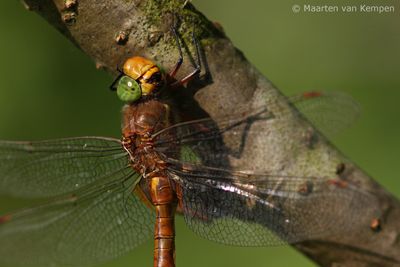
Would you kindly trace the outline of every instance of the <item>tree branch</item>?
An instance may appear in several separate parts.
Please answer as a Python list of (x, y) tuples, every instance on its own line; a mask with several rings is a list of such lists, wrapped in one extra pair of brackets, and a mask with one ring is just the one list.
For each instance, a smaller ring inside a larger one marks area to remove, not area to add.
[[(201, 43), (203, 50), (203, 61), (206, 65), (209, 76), (193, 84), (184, 94), (185, 100), (180, 108), (195, 115), (206, 112), (212, 117), (218, 117), (234, 112), (238, 106), (254, 106), (268, 99), (269, 107), (274, 114), (284, 110), (298, 114), (275, 87), (255, 69), (233, 45), (218, 27), (209, 21), (188, 2), (176, 0), (112, 0), (102, 1), (76, 0), (25, 0), (28, 7), (38, 13), (93, 59), (98, 67), (115, 74), (117, 65), (121, 64), (128, 56), (139, 55), (151, 58), (164, 67), (169, 70), (178, 58), (178, 53), (169, 29), (174, 23), (176, 16), (180, 19), (178, 30), (189, 51), (195, 52), (190, 38), (193, 31)], [(374, 231), (360, 223), (360, 228), (349, 236), (333, 237), (321, 240), (303, 242), (293, 245), (300, 251), (322, 266), (400, 266), (400, 203), (361, 170), (342, 155), (300, 116), (287, 117), (282, 124), (277, 122), (267, 129), (259, 129), (263, 134), (262, 139), (250, 140), (252, 151), (245, 150), (239, 163), (233, 163), (244, 169), (265, 169), (284, 170), (288, 173), (300, 173), (311, 176), (326, 177), (336, 175), (337, 166), (345, 166), (344, 171), (339, 174), (342, 180), (357, 184), (363, 190), (371, 192), (378, 200), (373, 203), (380, 211), (380, 230)], [(373, 218), (369, 211), (373, 207), (360, 207), (360, 221), (370, 222)], [(194, 53), (185, 53), (185, 60), (182, 73), (189, 73), (193, 67), (189, 55)], [(317, 137), (313, 145), (308, 145), (310, 130), (312, 136)], [(347, 214), (339, 214), (345, 219)]]

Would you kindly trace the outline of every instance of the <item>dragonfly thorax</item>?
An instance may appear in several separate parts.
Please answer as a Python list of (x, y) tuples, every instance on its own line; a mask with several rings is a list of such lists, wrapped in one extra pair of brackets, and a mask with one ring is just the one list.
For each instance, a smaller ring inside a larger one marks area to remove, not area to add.
[(124, 106), (123, 111), (123, 120), (122, 131), (124, 137), (128, 137), (135, 134), (144, 138), (149, 138), (153, 134), (163, 129), (169, 125), (168, 119), (169, 117), (169, 110), (167, 105), (155, 99), (151, 100), (145, 101), (138, 103)]
[(144, 176), (146, 174), (161, 171), (165, 168), (165, 163), (160, 158), (159, 154), (155, 151), (152, 135), (169, 125), (169, 111), (168, 106), (160, 101), (154, 99), (124, 106), (123, 111), (123, 123), (122, 127), (124, 148), (129, 152), (131, 159), (131, 164), (133, 168)]

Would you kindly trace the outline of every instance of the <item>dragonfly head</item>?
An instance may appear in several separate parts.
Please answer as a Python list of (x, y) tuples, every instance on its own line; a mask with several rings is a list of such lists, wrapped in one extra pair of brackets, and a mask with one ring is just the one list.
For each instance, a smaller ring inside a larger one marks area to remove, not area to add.
[(127, 59), (124, 64), (121, 75), (118, 80), (117, 85), (116, 83), (117, 94), (122, 101), (127, 102), (135, 102), (143, 96), (150, 96), (156, 93), (164, 86), (165, 82), (165, 76), (161, 70), (156, 64), (149, 60), (142, 57), (136, 56)]

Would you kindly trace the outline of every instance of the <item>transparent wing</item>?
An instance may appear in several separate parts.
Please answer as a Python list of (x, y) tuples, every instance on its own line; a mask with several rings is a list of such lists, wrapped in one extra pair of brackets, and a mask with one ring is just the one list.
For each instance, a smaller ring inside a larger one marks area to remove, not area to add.
[[(289, 109), (278, 114), (270, 112), (268, 103), (263, 107), (245, 111), (240, 111), (217, 120), (218, 124), (209, 118), (177, 124), (154, 135), (155, 147), (169, 164), (170, 176), (181, 186), (181, 204), (186, 222), (193, 231), (206, 238), (214, 241), (232, 245), (251, 246), (273, 245), (287, 242), (292, 243), (307, 240), (353, 233), (363, 224), (367, 227), (376, 210), (374, 197), (352, 185), (345, 185), (344, 181), (318, 177), (310, 177), (304, 174), (293, 176), (282, 175), (278, 172), (267, 172), (264, 168), (269, 166), (265, 159), (259, 173), (239, 171), (244, 160), (252, 167), (251, 160), (263, 161), (254, 151), (263, 151), (262, 145), (268, 142), (278, 142), (275, 146), (285, 148), (285, 138), (279, 139), (280, 135), (267, 135), (274, 121), (284, 119), (288, 116), (296, 116)], [(303, 112), (318, 112), (318, 108), (312, 107), (316, 102), (323, 101), (333, 103), (328, 96), (311, 92), (292, 99), (294, 104), (299, 105), (304, 102)], [(261, 138), (263, 142), (253, 142)], [(302, 135), (300, 128), (296, 133)], [(326, 101), (319, 97), (327, 97)], [(288, 120), (290, 124), (294, 120)], [(305, 149), (304, 145), (299, 149)]]
[(361, 108), (357, 101), (356, 101), (350, 96), (344, 93), (338, 92), (306, 92), (299, 95), (289, 97), (290, 100), (301, 113), (305, 115), (305, 117), (325, 135), (329, 137), (336, 135), (353, 124), (357, 120), (360, 115)]
[[(241, 153), (245, 146), (247, 140), (252, 138), (252, 135), (259, 133), (249, 129), (253, 123), (257, 121), (268, 121), (271, 117), (270, 113), (265, 107), (246, 113), (225, 118), (218, 125), (210, 118), (203, 119), (181, 123), (165, 129), (154, 135), (154, 139), (155, 149), (168, 158), (180, 160), (219, 168), (226, 167), (230, 167), (228, 157), (232, 156), (240, 158)], [(233, 140), (233, 143), (226, 144), (228, 140)]]
[(123, 149), (119, 140), (110, 138), (94, 137), (79, 137), (66, 139), (32, 142), (20, 142), (0, 141), (0, 194), (7, 194), (19, 197), (44, 197), (55, 196), (71, 192), (101, 179), (128, 165), (128, 158), (127, 154)]
[[(310, 91), (298, 95), (290, 96), (288, 99), (313, 125), (323, 133), (329, 136), (339, 133), (354, 123), (360, 114), (360, 106), (352, 97), (344, 93), (338, 92), (324, 92)], [(259, 119), (272, 118), (286, 119), (284, 117), (293, 115), (289, 109), (281, 110), (276, 113), (269, 112), (268, 108), (271, 103), (268, 100), (263, 106), (255, 109), (238, 108), (237, 112), (215, 120), (208, 118), (192, 121), (177, 124), (160, 132), (156, 136), (161, 134), (173, 136), (177, 132), (184, 132), (188, 135), (194, 136), (199, 132), (210, 131), (211, 135), (212, 128), (216, 129), (215, 121), (218, 121), (219, 128), (235, 126), (235, 124), (254, 121)]]
[[(174, 125), (159, 132), (154, 135), (156, 149), (166, 155), (167, 157), (192, 162), (202, 163), (203, 165), (215, 167), (229, 167), (229, 157), (240, 158), (245, 148), (249, 149), (249, 144), (255, 140), (260, 136), (266, 140), (267, 132), (276, 120), (282, 121), (288, 116), (295, 116), (290, 110), (282, 111), (278, 114), (270, 112), (268, 104), (254, 109), (246, 110), (239, 110), (237, 113), (228, 115), (223, 118), (218, 118), (214, 119), (208, 118), (185, 122)], [(349, 96), (339, 93), (330, 93), (310, 92), (295, 96), (290, 98), (293, 103), (314, 123), (322, 129), (325, 133), (330, 134), (341, 130), (348, 126), (354, 121), (358, 114), (358, 106)], [(255, 123), (259, 126), (257, 129), (252, 127)], [(334, 108), (338, 109), (337, 113)]]
[(20, 267), (35, 266), (39, 267), (54, 266), (75, 266), (92, 265), (124, 254), (151, 236), (155, 216), (152, 210), (147, 208), (133, 193), (134, 188), (140, 176), (136, 174), (128, 167), (117, 172), (103, 176), (97, 185), (84, 188), (73, 195), (55, 199), (45, 204), (30, 209), (0, 217), (0, 266)]
[(376, 214), (377, 209), (375, 197), (349, 184), (343, 184), (336, 180), (324, 179), (320, 177), (295, 177), (232, 172), (187, 164), (183, 166), (171, 160), (170, 176), (181, 186), (181, 205), (187, 225), (196, 233), (206, 239), (225, 244), (241, 246), (267, 246), (333, 237), (344, 237), (350, 235), (357, 234), (359, 229), (368, 229), (370, 221)]

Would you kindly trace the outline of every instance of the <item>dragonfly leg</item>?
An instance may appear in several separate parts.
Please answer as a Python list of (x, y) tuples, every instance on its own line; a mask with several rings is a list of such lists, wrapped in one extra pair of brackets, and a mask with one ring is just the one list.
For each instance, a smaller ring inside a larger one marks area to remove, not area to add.
[(184, 85), (185, 84), (190, 81), (198, 75), (201, 71), (201, 66), (200, 49), (200, 45), (196, 37), (195, 36), (194, 32), (192, 32), (192, 41), (196, 48), (196, 52), (195, 69), (190, 73), (186, 76), (181, 79), (171, 84), (170, 87), (172, 88)]
[(123, 72), (119, 70), (120, 73), (117, 77), (109, 87), (110, 90), (112, 91), (116, 91), (117, 89), (116, 84), (117, 84), (119, 80), (124, 74)]
[(175, 24), (172, 28), (171, 26), (171, 32), (173, 33), (177, 47), (178, 47), (179, 54), (179, 58), (176, 64), (173, 69), (169, 74), (169, 77), (174, 78), (176, 74), (180, 68), (183, 62), (183, 57), (182, 48), (180, 44), (179, 38), (176, 30), (176, 26)]

